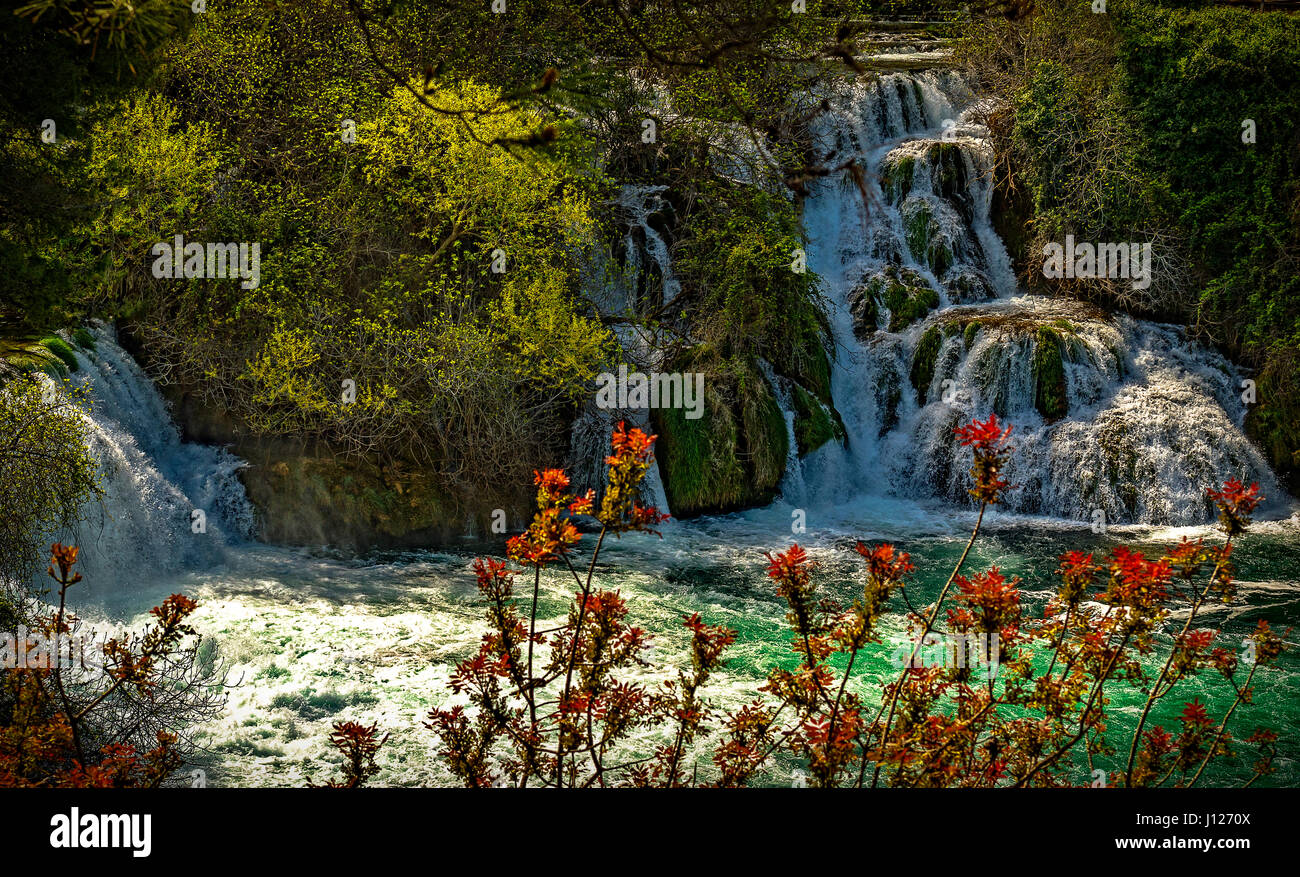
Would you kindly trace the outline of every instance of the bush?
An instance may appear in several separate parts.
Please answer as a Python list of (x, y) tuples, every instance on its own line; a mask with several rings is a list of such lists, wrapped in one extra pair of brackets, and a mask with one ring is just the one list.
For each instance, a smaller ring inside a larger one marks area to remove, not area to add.
[(7, 437), (0, 450), (0, 581), (22, 588), (34, 579), (40, 558), (37, 546), (61, 528), (71, 527), (80, 520), (83, 504), (100, 494), (97, 465), (87, 450), (88, 428), (78, 407), (83, 402), (77, 394), (65, 395), (42, 384), (36, 377), (17, 377), (0, 387), (0, 435)]
[(107, 639), (100, 654), (75, 653), (74, 646), (86, 631), (79, 619), (65, 608), (67, 591), (83, 579), (75, 570), (78, 548), (54, 543), (48, 572), (58, 586), (58, 608), (25, 620), (27, 632), (22, 634), (23, 662), (7, 668), (0, 679), (0, 787), (113, 788), (159, 786), (184, 764), (186, 747), (178, 733), (187, 722), (211, 717), (223, 708), (224, 701), (205, 692), (215, 678), (215, 667), (199, 670), (188, 618), (197, 605), (183, 595), (173, 594), (151, 611), (152, 621), (141, 634)]

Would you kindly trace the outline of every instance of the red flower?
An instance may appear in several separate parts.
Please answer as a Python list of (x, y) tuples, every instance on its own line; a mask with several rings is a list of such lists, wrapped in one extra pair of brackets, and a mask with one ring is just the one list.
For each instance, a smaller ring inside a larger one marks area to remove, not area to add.
[(580, 541), (581, 536), (571, 522), (560, 518), (560, 509), (550, 508), (538, 512), (528, 530), (507, 540), (507, 556), (518, 563), (544, 565)]
[(1012, 426), (1008, 425), (1004, 431), (999, 425), (996, 414), (990, 414), (988, 420), (981, 423), (977, 418), (967, 425), (957, 428), (955, 432), (961, 445), (973, 447), (976, 452), (1000, 452), (1005, 445), (1006, 440), (1012, 430)]
[(563, 500), (563, 492), (569, 485), (569, 479), (562, 469), (553, 468), (535, 472), (535, 484), (538, 488), (538, 503), (540, 509), (553, 505), (560, 504)]
[(1008, 459), (1011, 449), (1006, 440), (1013, 428), (1009, 425), (1004, 429), (998, 423), (996, 414), (990, 414), (987, 421), (981, 422), (977, 419), (955, 431), (961, 445), (972, 447), (974, 454), (974, 461), (970, 473), (976, 484), (969, 492), (984, 505), (998, 503), (1002, 492), (1010, 486), (999, 474)]
[(592, 513), (594, 501), (594, 490), (589, 489), (586, 493), (578, 497), (574, 497), (568, 508), (570, 514), (578, 514), (589, 515)]
[(1171, 734), (1159, 725), (1143, 733), (1147, 749), (1154, 755), (1158, 756), (1170, 753), (1176, 748)]
[(606, 463), (611, 466), (630, 461), (645, 462), (650, 459), (652, 446), (657, 436), (649, 435), (639, 428), (634, 427), (628, 430), (624, 422), (620, 422), (612, 436), (612, 446), (613, 454), (606, 458)]
[(1098, 567), (1093, 561), (1093, 554), (1079, 551), (1072, 551), (1060, 557), (1060, 565), (1058, 573), (1062, 578), (1063, 584), (1059, 594), (1061, 600), (1068, 605), (1077, 605), (1084, 597), (1089, 586), (1093, 583)]
[(1264, 498), (1259, 493), (1259, 483), (1253, 483), (1247, 489), (1238, 478), (1227, 480), (1220, 490), (1207, 490), (1207, 496), (1218, 506), (1220, 524), (1227, 533), (1232, 536), (1244, 531), (1250, 523), (1250, 515)]
[(1234, 478), (1225, 482), (1221, 490), (1212, 490), (1207, 491), (1208, 496), (1217, 504), (1228, 504), (1245, 513), (1249, 513), (1254, 510), (1263, 499), (1259, 494), (1259, 486), (1257, 482), (1246, 488), (1240, 480)]
[(1167, 597), (1166, 586), (1170, 578), (1170, 568), (1167, 560), (1149, 561), (1140, 553), (1121, 545), (1112, 550), (1110, 568), (1112, 580), (1107, 596), (1109, 602), (1141, 608), (1153, 608)]
[(1197, 698), (1186, 704), (1180, 718), (1185, 726), (1204, 727), (1210, 727), (1211, 721), (1204, 704)]
[(858, 542), (855, 549), (867, 562), (869, 575), (879, 581), (896, 581), (915, 569), (910, 560), (910, 555), (904, 552), (897, 552), (891, 544), (885, 543), (869, 548), (864, 543)]
[(652, 507), (641, 507), (637, 503), (638, 488), (653, 462), (652, 446), (657, 437), (636, 428), (629, 429), (620, 421), (611, 438), (613, 454), (605, 459), (609, 467), (608, 482), (597, 517), (605, 527), (616, 534), (632, 530), (655, 532), (653, 526), (669, 518)]
[(997, 631), (1004, 625), (1015, 621), (1019, 614), (1020, 594), (1017, 587), (1019, 578), (1008, 581), (998, 568), (994, 567), (986, 572), (979, 573), (971, 580), (959, 575), (954, 580), (959, 589), (959, 599), (966, 604), (979, 612), (982, 630), (991, 633)]
[(808, 555), (804, 549), (795, 543), (785, 552), (779, 552), (774, 555), (765, 553), (769, 561), (768, 576), (776, 580), (783, 580), (802, 575), (807, 575)]
[(633, 529), (659, 534), (653, 527), (670, 519), (670, 515), (659, 513), (654, 506), (643, 507), (634, 501), (632, 505), (632, 511), (630, 522)]

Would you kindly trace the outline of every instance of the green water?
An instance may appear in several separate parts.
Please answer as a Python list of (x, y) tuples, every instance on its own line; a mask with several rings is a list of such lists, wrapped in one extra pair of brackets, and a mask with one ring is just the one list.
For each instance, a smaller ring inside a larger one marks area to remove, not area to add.
[[(380, 785), (446, 785), (453, 781), (436, 755), (436, 739), (421, 723), (430, 708), (454, 703), (445, 683), (453, 663), (473, 654), (485, 629), (469, 563), (476, 554), (502, 550), (495, 544), (455, 553), (414, 552), (354, 559), (252, 545), (234, 549), (225, 568), (97, 595), (108, 615), (135, 619), (164, 594), (179, 589), (199, 597), (198, 627), (214, 639), (235, 680), (225, 717), (198, 730), (199, 758), (211, 785), (295, 785), (326, 775), (330, 723), (343, 718), (377, 723), (392, 735), (381, 755)], [(707, 622), (726, 625), (738, 631), (724, 671), (715, 676), (705, 693), (718, 710), (732, 710), (755, 697), (769, 667), (794, 663), (783, 618), (785, 609), (764, 573), (763, 550), (786, 547), (792, 540), (789, 509), (779, 503), (765, 510), (670, 525), (663, 540), (638, 534), (610, 544), (597, 571), (599, 586), (621, 590), (630, 607), (630, 620), (655, 634), (653, 669), (639, 673), (645, 683), (664, 678), (685, 659), (688, 640), (680, 618), (698, 611)], [(917, 568), (908, 585), (915, 606), (932, 601), (964, 546), (970, 515), (902, 502), (878, 503), (809, 517), (808, 531), (796, 537), (819, 563), (818, 581), (827, 593), (848, 602), (860, 586), (862, 562), (852, 550), (855, 539), (891, 541), (910, 553)], [(1026, 617), (1040, 617), (1053, 588), (1058, 555), (1073, 548), (1100, 552), (1122, 541), (1153, 553), (1184, 535), (1212, 535), (1210, 528), (1114, 529), (1104, 536), (1056, 521), (993, 518), (967, 561), (967, 573), (994, 565), (1021, 578)], [(1219, 644), (1234, 650), (1262, 616), (1279, 630), (1300, 622), (1300, 520), (1262, 524), (1242, 539), (1237, 550), (1239, 600), (1230, 607), (1211, 607), (1197, 626), (1223, 628)], [(1293, 652), (1257, 675), (1255, 702), (1238, 707), (1231, 730), (1244, 737), (1260, 725), (1280, 733), (1277, 772), (1256, 786), (1299, 786), (1300, 660)], [(884, 644), (872, 647), (856, 662), (850, 685), (873, 705), (895, 673), (892, 636), (902, 631), (901, 609), (898, 605), (884, 623)], [(1182, 681), (1149, 721), (1172, 729), (1184, 702), (1198, 696), (1217, 720), (1231, 704), (1232, 694), (1217, 672)], [(1118, 683), (1112, 689), (1110, 742), (1124, 755), (1142, 698)], [(1255, 753), (1249, 748), (1238, 758), (1215, 763), (1201, 780), (1202, 785), (1237, 785), (1250, 776)], [(544, 577), (540, 615), (557, 621), (565, 613), (573, 579), (555, 573)], [(788, 786), (797, 762), (777, 760), (760, 781)], [(1167, 629), (1152, 663), (1162, 660), (1169, 642)], [(699, 753), (701, 776), (707, 776), (707, 743)], [(644, 750), (656, 741), (648, 734), (630, 745)], [(1098, 758), (1096, 767), (1113, 771), (1123, 766)], [(1079, 784), (1092, 779), (1086, 765), (1079, 764)]]

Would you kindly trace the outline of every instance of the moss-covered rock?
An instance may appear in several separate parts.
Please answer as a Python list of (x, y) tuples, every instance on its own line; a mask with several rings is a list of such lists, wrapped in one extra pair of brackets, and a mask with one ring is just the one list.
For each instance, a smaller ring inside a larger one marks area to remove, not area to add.
[(95, 339), (89, 330), (84, 327), (77, 327), (71, 332), (73, 340), (78, 347), (87, 350), (95, 350), (97, 346)]
[(863, 341), (880, 328), (882, 306), (889, 310), (887, 329), (891, 332), (901, 332), (939, 306), (939, 296), (916, 271), (891, 265), (882, 271), (868, 275), (849, 294), (850, 312), (853, 318), (855, 334)]
[(473, 523), (480, 534), (488, 534), (492, 507), (508, 509), (511, 526), (521, 526), (526, 519), (527, 497), (479, 497), (479, 508), (470, 508), (447, 492), (424, 468), (411, 464), (380, 464), (367, 460), (345, 459), (323, 446), (294, 447), (287, 443), (253, 440), (236, 446), (251, 465), (239, 473), (250, 501), (256, 506), (260, 538), (276, 544), (329, 545), (357, 551), (381, 547), (417, 547), (450, 543), (466, 537)]
[(738, 509), (771, 502), (783, 475), (789, 448), (787, 425), (772, 388), (753, 360), (719, 360), (695, 352), (673, 365), (674, 370), (705, 372), (705, 414), (697, 420), (686, 419), (684, 409), (652, 409), (652, 423), (657, 434), (656, 455), (669, 504), (676, 518)]
[(892, 204), (901, 203), (910, 194), (916, 162), (915, 156), (903, 154), (896, 157), (892, 155), (886, 157), (881, 166), (881, 185), (887, 201)]
[(876, 332), (879, 327), (879, 305), (877, 295), (860, 285), (850, 292), (848, 300), (850, 313), (855, 334), (860, 340), (864, 340)]
[(923, 261), (930, 242), (932, 215), (929, 203), (924, 201), (914, 201), (904, 217), (905, 242), (914, 259)]
[(961, 144), (955, 142), (939, 141), (930, 144), (927, 151), (927, 157), (930, 165), (932, 188), (935, 193), (955, 206), (968, 225), (974, 220), (974, 201), (970, 192), (967, 168)]
[(910, 253), (917, 262), (926, 264), (936, 277), (941, 277), (954, 263), (953, 243), (941, 230), (929, 201), (917, 198), (908, 201), (904, 206), (903, 214), (905, 242)]
[(1064, 365), (1065, 349), (1059, 329), (1044, 325), (1036, 332), (1033, 370), (1035, 389), (1035, 406), (1045, 419), (1052, 421), (1063, 417), (1068, 411), (1068, 399)]
[[(0, 341), (0, 359), (4, 364), (6, 371), (19, 374), (44, 373), (55, 379), (62, 379), (69, 376), (69, 368), (66, 361), (42, 343), (26, 341)], [(76, 359), (74, 354), (72, 360), (75, 365)]]
[(897, 426), (899, 422), (899, 409), (902, 399), (903, 386), (906, 380), (893, 365), (892, 361), (881, 362), (874, 374), (872, 390), (874, 394), (877, 411), (878, 437), (882, 437)]
[(819, 448), (830, 440), (844, 442), (846, 434), (838, 412), (823, 403), (813, 395), (797, 385), (792, 385), (792, 399), (796, 414), (794, 428), (798, 452), (801, 457)]
[(917, 395), (918, 404), (924, 404), (929, 386), (932, 381), (939, 352), (942, 346), (944, 336), (940, 326), (936, 324), (928, 327), (917, 344), (913, 354), (910, 378)]
[(954, 304), (961, 304), (985, 301), (994, 297), (992, 285), (986, 276), (981, 272), (973, 270), (963, 270), (946, 279), (943, 284), (948, 297)]
[(884, 300), (890, 311), (889, 331), (894, 332), (901, 331), (925, 316), (939, 305), (939, 298), (937, 293), (927, 286), (905, 286), (894, 282), (885, 289)]
[(79, 370), (80, 366), (75, 352), (71, 345), (58, 336), (51, 336), (41, 340), (40, 344), (60, 360), (71, 373)]

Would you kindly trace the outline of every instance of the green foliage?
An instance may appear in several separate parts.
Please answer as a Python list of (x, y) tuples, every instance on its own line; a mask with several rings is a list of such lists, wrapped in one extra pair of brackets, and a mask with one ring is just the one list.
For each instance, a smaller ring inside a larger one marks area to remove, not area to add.
[(84, 403), (79, 397), (53, 392), (33, 377), (17, 377), (0, 386), (0, 433), (5, 439), (0, 445), (0, 581), (24, 587), (38, 570), (43, 550), (60, 529), (76, 525), (84, 503), (99, 494), (96, 466), (87, 449), (87, 425), (77, 407)]
[[(518, 482), (559, 448), (568, 411), (587, 393), (592, 375), (612, 358), (613, 337), (577, 295), (577, 253), (598, 236), (593, 207), (606, 193), (590, 144), (574, 121), (467, 78), (445, 87), (396, 82), (376, 69), (346, 4), (285, 4), (269, 12), (251, 0), (210, 8), (169, 61), (164, 88), (118, 103), (89, 129), (85, 181), (99, 208), (80, 236), (63, 242), (63, 261), (95, 281), (84, 300), (130, 321), (150, 366), (196, 398), (218, 405), (245, 432), (322, 440), (343, 453), (427, 466), (450, 492), (467, 495)], [(238, 279), (156, 279), (148, 273), (151, 246), (178, 233), (188, 240), (258, 242), (261, 256), (259, 285), (246, 290)], [(534, 149), (501, 145), (525, 140), (545, 129), (552, 145)], [(355, 142), (345, 142), (343, 119), (355, 120)], [(356, 388), (355, 402), (342, 398), (346, 381)]]
[[(1300, 279), (1294, 267), (1300, 255), (1300, 110), (1300, 90), (1270, 84), (1300, 81), (1300, 21), (1286, 13), (1259, 14), (1237, 9), (1176, 10), (1144, 8), (1127, 10), (1119, 18), (1118, 64), (1142, 134), (1145, 166), (1169, 190), (1173, 219), (1185, 233), (1207, 280), (1198, 304), (1201, 317), (1228, 344), (1264, 351), (1270, 343), (1300, 328)], [(1243, 143), (1244, 119), (1254, 120), (1258, 142)]]
[(72, 330), (72, 338), (76, 345), (84, 350), (95, 350), (97, 345), (95, 339), (88, 329), (84, 327), (78, 327)]
[(703, 186), (697, 205), (686, 221), (675, 262), (690, 302), (686, 315), (693, 335), (718, 350), (723, 358), (753, 356), (768, 360), (779, 374), (798, 380), (824, 400), (830, 399), (830, 367), (824, 340), (828, 334), (815, 274), (793, 270), (796, 252), (805, 246), (793, 204), (785, 197), (754, 187), (713, 180)]
[[(0, 273), (5, 279), (5, 292), (0, 298), (0, 333), (15, 335), (41, 334), (75, 319), (81, 309), (76, 301), (82, 279), (81, 266), (67, 263), (65, 244), (82, 236), (82, 224), (95, 199), (84, 187), (84, 135), (119, 94), (146, 81), (160, 49), (178, 22), (193, 18), (177, 4), (159, 0), (131, 3), (115, 0), (37, 0), (0, 13), (0, 78), (5, 86), (0, 95)], [(52, 131), (44, 127), (47, 119), (55, 124)], [(42, 138), (45, 133), (53, 134), (53, 143)]]
[(60, 360), (70, 373), (79, 370), (80, 366), (75, 352), (71, 345), (58, 336), (51, 336), (44, 339), (39, 343)]

